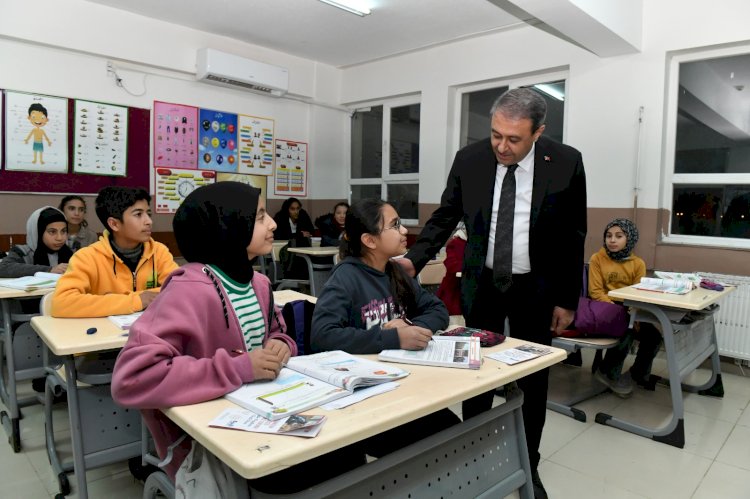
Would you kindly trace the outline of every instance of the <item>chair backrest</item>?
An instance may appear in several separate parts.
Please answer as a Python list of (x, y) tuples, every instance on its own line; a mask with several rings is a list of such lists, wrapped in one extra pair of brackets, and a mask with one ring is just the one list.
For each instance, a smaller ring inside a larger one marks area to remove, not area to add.
[(47, 316), (51, 315), (51, 310), (52, 300), (54, 293), (48, 293), (41, 298), (40, 305), (40, 315)]
[(311, 353), (310, 339), (311, 325), (315, 304), (305, 300), (295, 300), (285, 304), (282, 309), (282, 314), (287, 327), (286, 333), (296, 341), (298, 349), (298, 355), (303, 355)]

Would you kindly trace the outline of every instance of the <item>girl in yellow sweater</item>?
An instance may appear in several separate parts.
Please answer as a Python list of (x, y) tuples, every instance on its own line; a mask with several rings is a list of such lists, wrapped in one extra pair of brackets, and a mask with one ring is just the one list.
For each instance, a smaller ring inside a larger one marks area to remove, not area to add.
[[(604, 246), (592, 256), (589, 266), (589, 297), (595, 300), (613, 303), (608, 295), (609, 291), (638, 283), (646, 272), (645, 261), (631, 253), (638, 240), (638, 231), (634, 223), (628, 219), (618, 218), (609, 223), (604, 230)], [(634, 330), (628, 330), (617, 345), (609, 349), (595, 374), (596, 379), (609, 387), (616, 395), (625, 398), (632, 394), (633, 380), (646, 389), (654, 390), (655, 379), (650, 374), (653, 360), (659, 350), (662, 338), (660, 333), (652, 323), (636, 323)], [(640, 343), (636, 358), (629, 372), (622, 375), (623, 365), (634, 339), (638, 339)]]

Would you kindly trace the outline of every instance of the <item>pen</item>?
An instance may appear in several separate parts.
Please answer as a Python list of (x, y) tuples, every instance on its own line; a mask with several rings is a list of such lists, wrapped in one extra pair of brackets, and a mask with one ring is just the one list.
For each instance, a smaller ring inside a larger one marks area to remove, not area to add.
[(406, 324), (410, 326), (414, 326), (414, 324), (411, 320), (406, 317), (402, 317), (402, 319)]

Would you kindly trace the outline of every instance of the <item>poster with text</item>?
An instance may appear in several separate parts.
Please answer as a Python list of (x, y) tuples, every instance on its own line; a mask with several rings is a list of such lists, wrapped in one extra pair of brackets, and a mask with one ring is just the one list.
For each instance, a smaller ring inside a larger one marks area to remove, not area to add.
[(5, 157), (7, 170), (53, 173), (66, 173), (68, 169), (68, 100), (64, 98), (10, 91), (5, 92)]
[(126, 176), (127, 168), (128, 109), (124, 107), (91, 101), (75, 100), (74, 127), (74, 148), (73, 171), (76, 173), (115, 176)]
[(156, 213), (168, 214), (175, 213), (177, 209), (182, 202), (192, 191), (201, 186), (214, 183), (216, 179), (216, 172), (207, 170), (203, 171), (186, 169), (166, 168), (161, 167), (155, 169), (155, 197)]
[(307, 143), (301, 142), (291, 141), (283, 139), (276, 139), (276, 162), (274, 178), (274, 194), (298, 197), (305, 197), (307, 193), (306, 187), (308, 174), (307, 167)]
[(200, 125), (199, 136), (199, 168), (224, 172), (237, 172), (237, 115), (235, 114), (205, 109), (200, 109), (199, 118)]
[(270, 119), (243, 115), (239, 115), (238, 143), (239, 147), (239, 164), (238, 173), (269, 176), (273, 174), (274, 158), (273, 144), (274, 140), (274, 120)]
[(217, 182), (228, 181), (240, 182), (262, 190), (261, 191), (260, 198), (262, 198), (267, 205), (267, 183), (268, 177), (264, 176), (232, 173), (221, 173), (217, 173)]
[(154, 167), (173, 167), (187, 169), (197, 169), (198, 108), (184, 105), (154, 101), (154, 124), (153, 128), (154, 140)]

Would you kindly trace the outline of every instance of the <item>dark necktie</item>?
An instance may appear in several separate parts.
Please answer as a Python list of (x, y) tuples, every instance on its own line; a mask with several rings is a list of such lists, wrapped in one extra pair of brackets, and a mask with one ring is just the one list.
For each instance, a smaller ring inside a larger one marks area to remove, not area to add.
[(499, 202), (495, 235), (495, 241), (493, 267), (493, 275), (496, 287), (502, 292), (507, 291), (512, 283), (512, 261), (513, 229), (516, 188), (515, 171), (519, 164), (507, 165), (507, 171), (503, 179)]

